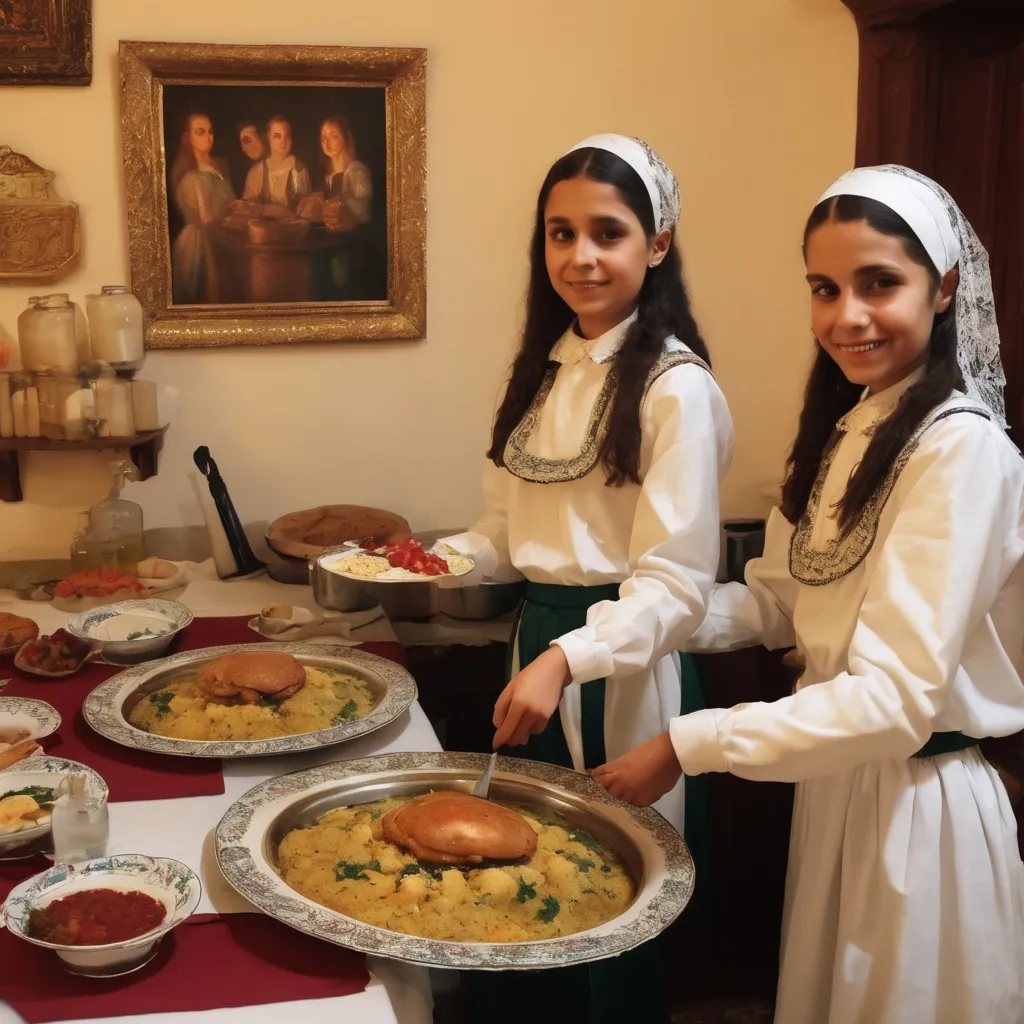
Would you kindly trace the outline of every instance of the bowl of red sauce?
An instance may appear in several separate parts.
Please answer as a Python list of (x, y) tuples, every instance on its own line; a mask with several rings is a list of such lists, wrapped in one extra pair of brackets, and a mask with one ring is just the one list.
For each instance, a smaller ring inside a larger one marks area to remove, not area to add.
[(14, 887), (3, 906), (3, 921), (12, 934), (32, 944), (53, 950), (70, 973), (94, 977), (111, 977), (137, 970), (154, 958), (162, 937), (192, 914), (201, 899), (201, 882), (189, 867), (173, 859), (130, 854), (97, 859), (76, 865), (58, 865)]

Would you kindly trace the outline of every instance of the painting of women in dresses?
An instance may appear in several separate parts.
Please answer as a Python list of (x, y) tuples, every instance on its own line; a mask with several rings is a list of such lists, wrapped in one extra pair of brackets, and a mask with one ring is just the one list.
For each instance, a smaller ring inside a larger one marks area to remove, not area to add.
[(388, 298), (385, 89), (376, 87), (232, 85), (167, 85), (164, 89), (165, 152), (168, 156), (168, 216), (173, 302), (182, 305), (241, 305), (333, 303), (380, 301)]

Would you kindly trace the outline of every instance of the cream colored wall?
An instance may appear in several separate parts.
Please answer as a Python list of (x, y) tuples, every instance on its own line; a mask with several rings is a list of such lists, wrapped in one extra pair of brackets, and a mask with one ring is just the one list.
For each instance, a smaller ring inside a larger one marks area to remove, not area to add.
[[(792, 431), (809, 348), (799, 243), (801, 223), (820, 190), (852, 161), (856, 102), (856, 33), (841, 0), (635, 0), (590, 0), (584, 5), (525, 0), (500, 5), (476, 0), (405, 0), (326, 7), (320, 0), (269, 2), (94, 0), (94, 77), (92, 87), (0, 89), (0, 139), (57, 173), (62, 195), (81, 204), (83, 264), (58, 285), (78, 301), (104, 283), (126, 283), (128, 272), (116, 54), (118, 40), (409, 45), (428, 48), (429, 336), (425, 342), (151, 353), (142, 376), (160, 384), (162, 409), (172, 424), (157, 478), (128, 489), (153, 527), (201, 521), (186, 477), (196, 445), (209, 444), (244, 520), (258, 520), (326, 501), (376, 504), (399, 510), (420, 530), (465, 523), (479, 510), (478, 476), (495, 392), (514, 349), (526, 271), (525, 255), (534, 195), (550, 162), (575, 140), (597, 131), (620, 131), (647, 138), (677, 171), (685, 198), (681, 235), (691, 291), (737, 426), (737, 453), (724, 495), (724, 515), (764, 513)], [(41, 453), (22, 458), (26, 501), (0, 506), (0, 558), (31, 557), (66, 552), (75, 513), (104, 493), (103, 458)], [(0, 322), (11, 335), (32, 287), (0, 288)]]

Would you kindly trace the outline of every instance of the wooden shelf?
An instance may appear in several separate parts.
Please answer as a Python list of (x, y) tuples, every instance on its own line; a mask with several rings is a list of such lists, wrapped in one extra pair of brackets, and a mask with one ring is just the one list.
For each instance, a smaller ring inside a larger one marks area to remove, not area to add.
[(70, 451), (74, 452), (128, 450), (132, 461), (139, 470), (140, 480), (145, 480), (157, 474), (158, 453), (162, 449), (164, 436), (169, 426), (164, 426), (157, 430), (145, 432), (131, 437), (99, 437), (80, 441), (58, 440), (46, 438), (0, 438), (0, 502), (20, 502), (23, 498), (20, 476), (19, 451)]

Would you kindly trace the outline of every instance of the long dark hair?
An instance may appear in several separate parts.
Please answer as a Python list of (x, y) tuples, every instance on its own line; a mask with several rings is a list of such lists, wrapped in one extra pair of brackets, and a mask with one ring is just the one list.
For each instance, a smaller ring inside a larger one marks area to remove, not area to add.
[[(929, 412), (964, 384), (956, 359), (957, 342), (954, 303), (935, 315), (922, 377), (907, 389), (893, 413), (878, 427), (858, 467), (852, 474), (838, 508), (840, 533), (848, 532), (871, 497), (876, 493), (901, 449)], [(864, 387), (849, 382), (831, 356), (818, 343), (816, 357), (808, 379), (797, 435), (787, 460), (787, 474), (782, 491), (781, 511), (791, 523), (796, 523), (804, 512), (822, 459), (837, 421), (856, 404)], [(921, 243), (905, 221), (890, 208), (870, 198), (842, 195), (821, 201), (810, 214), (804, 233), (804, 250), (813, 231), (830, 218), (840, 222), (865, 220), (875, 231), (901, 239), (909, 258), (928, 270), (935, 294), (941, 287), (941, 277)]]
[[(520, 349), (512, 365), (509, 382), (494, 424), (488, 456), (498, 467), (504, 465), (504, 450), (510, 434), (518, 425), (537, 392), (549, 365), (549, 350), (573, 322), (575, 314), (554, 289), (545, 264), (545, 211), (552, 188), (559, 182), (583, 176), (616, 187), (626, 205), (636, 214), (649, 241), (656, 235), (653, 206), (641, 178), (624, 160), (605, 150), (586, 148), (571, 152), (556, 162), (547, 174), (537, 200), (535, 224), (530, 249), (530, 270), (525, 322)], [(631, 326), (615, 360), (618, 382), (610, 413), (609, 428), (598, 456), (611, 486), (640, 482), (641, 401), (647, 376), (664, 349), (666, 338), (674, 336), (710, 365), (710, 357), (693, 316), (682, 274), (682, 262), (674, 236), (662, 263), (648, 269), (639, 296), (637, 319)]]

